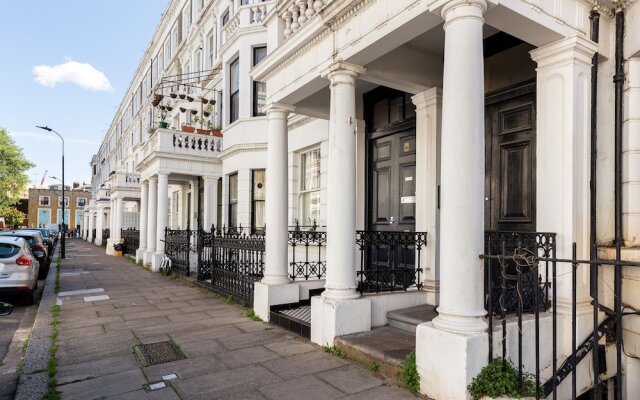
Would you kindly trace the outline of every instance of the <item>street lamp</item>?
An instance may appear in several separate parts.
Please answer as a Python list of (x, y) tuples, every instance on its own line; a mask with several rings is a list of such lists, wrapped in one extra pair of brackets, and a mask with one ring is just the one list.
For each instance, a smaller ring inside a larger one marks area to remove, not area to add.
[(66, 235), (65, 212), (65, 197), (64, 193), (65, 189), (64, 178), (65, 177), (64, 170), (64, 140), (62, 136), (57, 132), (51, 128), (47, 126), (36, 126), (37, 128), (45, 130), (51, 132), (55, 133), (62, 141), (62, 214), (62, 227), (61, 250), (61, 258), (64, 259), (65, 257), (65, 239)]

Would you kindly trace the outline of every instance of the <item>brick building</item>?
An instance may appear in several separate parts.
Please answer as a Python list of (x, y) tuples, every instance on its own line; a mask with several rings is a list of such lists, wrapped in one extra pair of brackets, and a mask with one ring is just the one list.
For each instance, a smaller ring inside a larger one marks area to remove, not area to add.
[[(47, 188), (41, 189), (29, 188), (28, 216), (28, 226), (31, 227), (58, 225), (62, 223), (62, 200), (61, 185), (52, 185)], [(72, 228), (79, 228), (83, 223), (82, 212), (91, 197), (91, 192), (75, 188), (65, 187), (65, 222)]]

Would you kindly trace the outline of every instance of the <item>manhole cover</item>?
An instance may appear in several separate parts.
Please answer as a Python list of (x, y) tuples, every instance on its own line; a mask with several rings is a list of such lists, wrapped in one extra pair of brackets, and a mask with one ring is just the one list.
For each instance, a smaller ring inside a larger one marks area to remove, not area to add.
[(179, 360), (186, 358), (184, 354), (179, 349), (176, 344), (171, 341), (159, 342), (139, 345), (138, 348), (140, 353), (143, 357), (145, 362), (148, 366), (152, 365), (156, 365)]

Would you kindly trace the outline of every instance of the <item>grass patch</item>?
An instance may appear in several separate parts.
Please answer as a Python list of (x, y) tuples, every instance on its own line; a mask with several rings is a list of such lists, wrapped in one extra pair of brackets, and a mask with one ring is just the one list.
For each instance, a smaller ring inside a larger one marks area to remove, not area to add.
[(27, 349), (29, 344), (30, 338), (28, 338), (24, 340), (21, 346), (21, 349), (19, 349), (23, 352), (21, 353), (25, 353)]
[[(57, 382), (56, 378), (58, 362), (56, 355), (57, 354), (58, 346), (57, 340), (58, 334), (57, 328), (59, 321), (60, 308), (57, 304), (51, 307), (52, 321), (51, 323), (52, 331), (50, 336), (51, 340), (51, 344), (48, 352), (50, 357), (46, 369), (45, 369), (49, 377), (47, 393), (42, 398), (42, 400), (61, 400), (61, 393), (57, 389)], [(55, 286), (55, 292), (59, 294), (60, 288), (60, 276), (61, 260), (59, 256), (57, 263)]]
[(370, 372), (374, 373), (378, 372), (379, 368), (379, 364), (375, 361), (373, 361), (369, 363), (367, 367)]
[[(535, 397), (536, 393), (536, 386), (535, 381), (530, 374), (524, 374), (521, 386), (518, 381), (518, 372), (510, 360), (503, 361), (501, 358), (496, 358), (489, 364), (483, 368), (467, 387), (470, 394), (474, 399), (479, 399), (485, 396), (493, 398), (503, 396), (512, 398)], [(542, 387), (540, 392), (543, 393)]]
[(323, 351), (332, 355), (336, 356), (340, 358), (345, 358), (346, 354), (340, 349), (334, 346), (324, 345), (323, 347)]
[(420, 377), (417, 371), (416, 364), (416, 353), (414, 349), (407, 355), (403, 361), (400, 366), (399, 376), (401, 381), (406, 388), (413, 393), (417, 393), (420, 388)]
[(255, 312), (253, 308), (250, 308), (245, 311), (245, 316), (254, 321), (262, 321), (260, 317), (259, 316), (255, 314)]
[(228, 297), (227, 295), (225, 302), (226, 300), (226, 303), (231, 305), (235, 303), (233, 296), (229, 295)]

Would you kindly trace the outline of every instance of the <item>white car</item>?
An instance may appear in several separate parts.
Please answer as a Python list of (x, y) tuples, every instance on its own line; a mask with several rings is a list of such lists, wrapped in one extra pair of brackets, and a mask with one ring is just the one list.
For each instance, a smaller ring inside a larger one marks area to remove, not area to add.
[(39, 263), (35, 256), (33, 255), (28, 242), (22, 238), (6, 236), (0, 236), (0, 294), (17, 294), (21, 296), (27, 305), (33, 304), (37, 283), (39, 268)]

